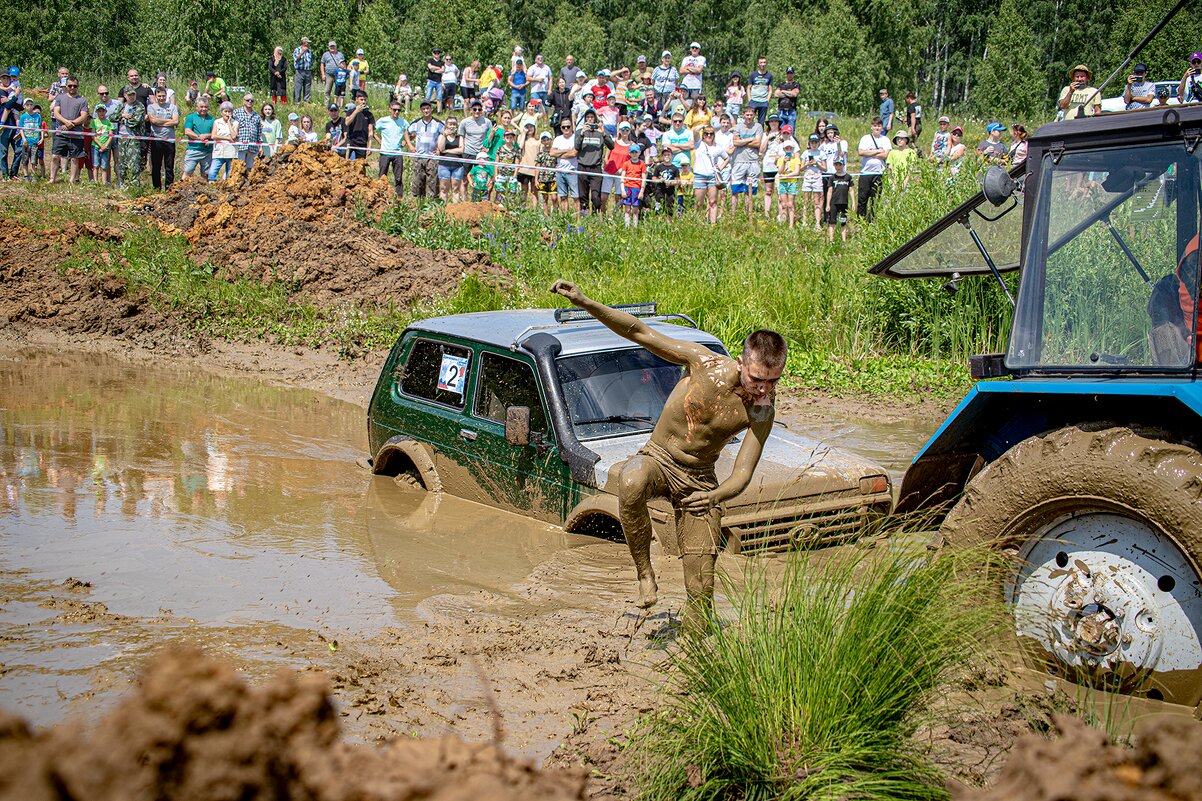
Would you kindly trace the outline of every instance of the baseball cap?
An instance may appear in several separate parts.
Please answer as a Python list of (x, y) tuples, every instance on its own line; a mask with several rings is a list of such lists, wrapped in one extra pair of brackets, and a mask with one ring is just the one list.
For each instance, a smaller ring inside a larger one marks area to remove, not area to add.
[(11, 77), (19, 77), (20, 72), (19, 67), (15, 66), (11, 66), (8, 70), (8, 75)]
[(481, 161), (488, 161), (488, 154), (486, 150), (482, 150), (478, 152), (476, 160)]
[(429, 100), (424, 100), (420, 103), (419, 108), (433, 107), (433, 103)]
[(946, 116), (940, 116), (937, 122), (940, 123), (950, 123), (950, 117)]
[(365, 53), (364, 49), (360, 48), (356, 50), (356, 55), (365, 55)]
[(603, 76), (609, 77), (611, 74), (611, 70), (604, 68), (599, 70), (597, 74)]
[(291, 112), (288, 116), (288, 121), (294, 121), (299, 120), (299, 115), (295, 112)]
[[(102, 111), (102, 110), (107, 112), (107, 106), (102, 103), (98, 103), (93, 110), (96, 112)], [(32, 102), (31, 100), (27, 99), (26, 102)]]
[(694, 41), (690, 43), (690, 49), (692, 48), (696, 48), (700, 49), (701, 46), (699, 42)]
[(794, 67), (790, 66), (786, 68), (786, 74), (795, 73), (795, 71)]
[(335, 111), (339, 110), (340, 107), (336, 104), (333, 103), (328, 106), (328, 110), (332, 110)]
[(587, 91), (582, 92), (582, 97), (594, 97), (594, 93), (591, 91), (585, 90)]
[(597, 113), (595, 109), (590, 108), (585, 111), (583, 117), (587, 118), (591, 116), (593, 119), (597, 119)]
[(821, 141), (821, 137), (816, 134), (811, 133), (807, 140), (811, 142), (816, 142)]
[(1191, 61), (1195, 60), (1202, 59), (1202, 52), (1195, 52), (1190, 55), (1188, 60)]
[(622, 121), (618, 126), (618, 130), (622, 130), (624, 129), (628, 130), (632, 128), (631, 124), (627, 121)]
[(1146, 65), (1142, 63), (1137, 63), (1133, 69), (1133, 73), (1137, 75), (1147, 75), (1148, 69)]
[(652, 115), (648, 114), (644, 114), (642, 118), (642, 121), (648, 122), (652, 122), (654, 121), (654, 117)]
[(545, 131), (539, 136), (540, 140), (545, 140), (543, 139), (549, 140), (554, 138), (550, 132)]
[(639, 55), (637, 58), (636, 63), (646, 63), (647, 59), (648, 58), (644, 55)]
[(667, 50), (664, 50), (661, 54), (661, 58), (664, 57), (671, 57), (671, 52)]
[(986, 126), (986, 132), (1002, 131), (1006, 130), (1005, 126), (997, 122), (993, 122)]
[(300, 40), (302, 44), (311, 44), (311, 40), (306, 36), (302, 36)]
[(846, 160), (843, 156), (838, 156), (834, 161), (834, 165), (846, 165)]
[(24, 105), (28, 106), (34, 104), (34, 101), (32, 97), (26, 97), (24, 101)]
[(779, 114), (775, 113), (771, 113), (766, 119), (766, 121), (772, 121), (774, 120), (779, 122), (780, 118)]
[(879, 94), (888, 94), (888, 90), (886, 88), (882, 88), (879, 90)]
[(963, 135), (963, 130), (960, 126), (956, 126), (951, 129), (949, 133)]
[(327, 47), (336, 47), (337, 45), (335, 41), (333, 40), (329, 40), (331, 41), (328, 41)]
[(477, 99), (473, 99), (469, 107), (474, 108), (478, 107), (482, 108), (482, 102)]
[(637, 154), (641, 152), (641, 147), (637, 144), (632, 144), (627, 151), (631, 154)]
[(517, 132), (511, 128), (506, 128), (503, 132), (503, 136), (516, 136)]
[(532, 128), (536, 127), (536, 123), (533, 121), (527, 120), (527, 121), (523, 123), (523, 127), (532, 127)]

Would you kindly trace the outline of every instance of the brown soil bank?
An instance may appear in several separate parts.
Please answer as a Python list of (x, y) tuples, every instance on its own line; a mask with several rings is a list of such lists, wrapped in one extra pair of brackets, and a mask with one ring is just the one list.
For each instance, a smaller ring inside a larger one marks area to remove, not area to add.
[(1104, 733), (1087, 726), (1078, 718), (1058, 715), (1054, 722), (1058, 736), (1051, 740), (1029, 735), (1015, 746), (999, 779), (987, 790), (953, 789), (953, 801), (1197, 801), (1202, 798), (1202, 768), (1198, 758), (1202, 751), (1202, 725), (1186, 718), (1164, 718), (1153, 722), (1142, 730), (1135, 748), (1131, 749), (1109, 743)]
[(169, 230), (180, 230), (192, 245), (192, 258), (199, 264), (210, 263), (219, 267), (219, 277), (230, 279), (244, 278), (265, 284), (282, 281), (299, 297), (324, 306), (350, 301), (357, 304), (402, 305), (453, 291), (467, 272), (499, 280), (508, 274), (484, 253), (470, 250), (431, 251), (389, 235), (371, 225), (393, 201), (394, 192), (391, 180), (367, 177), (362, 168), (364, 161), (348, 162), (321, 145), (284, 146), (274, 159), (259, 163), (249, 173), (237, 161), (228, 180), (212, 183), (189, 180), (176, 184), (172, 191), (133, 204)]
[[(178, 326), (168, 318), (152, 309), (146, 291), (131, 290), (122, 278), (70, 269), (60, 271), (59, 267), (71, 257), (76, 240), (82, 236), (105, 241), (119, 240), (125, 234), (121, 227), (70, 224), (54, 232), (36, 231), (15, 222), (0, 229), (0, 326), (8, 322), (24, 322), (78, 334), (115, 336), (147, 344), (163, 345), (164, 341), (178, 338)], [(101, 257), (112, 258), (106, 251)]]
[(541, 771), (512, 759), (492, 744), (468, 745), (456, 739), (398, 741), (385, 750), (344, 743), (339, 738), (338, 718), (322, 678), (285, 672), (263, 687), (249, 688), (228, 665), (191, 650), (164, 653), (148, 667), (138, 692), (116, 707), (89, 734), (68, 723), (34, 735), (22, 721), (0, 713), (0, 798), (27, 801), (54, 799), (154, 801), (221, 801), (237, 799), (329, 801), (385, 801), (415, 799), (480, 801), (484, 799), (565, 800), (586, 798), (585, 778), (578, 773)]

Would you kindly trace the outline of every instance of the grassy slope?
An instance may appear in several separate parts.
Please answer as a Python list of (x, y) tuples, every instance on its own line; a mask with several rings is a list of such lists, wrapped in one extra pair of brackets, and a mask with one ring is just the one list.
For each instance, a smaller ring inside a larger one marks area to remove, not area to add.
[[(482, 247), (516, 276), (513, 285), (503, 289), (485, 286), (468, 276), (454, 295), (414, 308), (325, 310), (289, 301), (286, 289), (213, 280), (214, 265), (195, 265), (188, 259), (184, 240), (141, 225), (120, 244), (82, 239), (68, 267), (117, 273), (150, 290), (156, 303), (172, 309), (199, 332), (223, 338), (332, 346), (347, 357), (391, 344), (409, 320), (428, 315), (497, 308), (556, 305), (546, 289), (556, 277), (570, 278), (601, 300), (611, 303), (658, 300), (661, 310), (688, 314), (736, 350), (742, 337), (755, 327), (775, 327), (787, 336), (792, 349), (787, 377), (791, 386), (882, 397), (955, 396), (970, 384), (963, 362), (968, 354), (1002, 347), (1009, 316), (996, 288), (983, 281), (969, 282), (954, 296), (941, 292), (938, 281), (893, 281), (868, 277), (866, 269), (976, 188), (970, 175), (951, 185), (942, 172), (919, 175), (904, 195), (894, 192), (881, 205), (877, 220), (845, 245), (828, 245), (824, 234), (801, 228), (791, 231), (760, 219), (730, 218), (714, 229), (690, 215), (674, 220), (650, 216), (639, 229), (625, 229), (619, 220), (577, 220), (522, 212), (488, 223), (478, 239), (465, 227), (408, 206), (398, 206), (379, 223), (387, 230), (427, 247)], [(42, 187), (13, 189), (0, 197), (5, 216), (39, 228), (69, 221), (111, 221), (120, 216), (102, 199), (122, 197), (115, 189)], [(102, 249), (122, 258), (97, 258)]]

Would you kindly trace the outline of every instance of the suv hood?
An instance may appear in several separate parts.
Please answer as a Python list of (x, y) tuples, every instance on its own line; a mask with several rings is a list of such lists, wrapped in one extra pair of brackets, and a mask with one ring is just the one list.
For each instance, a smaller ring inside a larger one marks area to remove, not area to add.
[[(768, 439), (763, 454), (747, 490), (726, 505), (730, 507), (852, 490), (860, 492), (860, 478), (885, 474), (884, 468), (837, 450), (816, 439), (794, 433), (778, 425)], [(609, 487), (610, 478), (616, 478), (624, 461), (633, 456), (651, 438), (648, 433), (588, 441), (584, 445), (601, 457), (595, 466), (596, 486), (616, 494), (616, 485)], [(741, 435), (732, 440), (723, 451), (716, 465), (716, 472), (719, 482), (730, 476), (742, 439)]]

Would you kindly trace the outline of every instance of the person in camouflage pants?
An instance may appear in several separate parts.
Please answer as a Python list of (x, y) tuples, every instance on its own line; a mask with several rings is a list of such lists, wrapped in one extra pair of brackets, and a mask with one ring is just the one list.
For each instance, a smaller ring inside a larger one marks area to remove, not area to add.
[(139, 139), (133, 137), (145, 136), (145, 118), (146, 108), (138, 99), (132, 87), (126, 87), (125, 104), (121, 107), (118, 119), (118, 135), (119, 179), (122, 186), (134, 184), (140, 185), (140, 177), (142, 165)]

